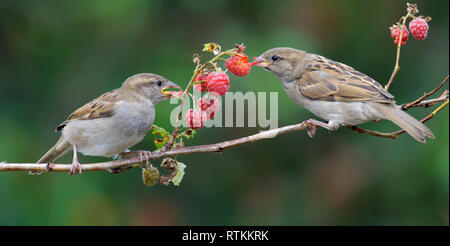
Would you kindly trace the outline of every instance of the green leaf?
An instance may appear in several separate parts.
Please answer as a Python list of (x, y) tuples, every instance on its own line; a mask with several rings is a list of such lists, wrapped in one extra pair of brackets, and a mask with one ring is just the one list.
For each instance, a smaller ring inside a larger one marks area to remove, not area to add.
[(170, 134), (165, 130), (165, 129), (154, 124), (152, 128), (152, 134), (154, 135), (158, 135), (164, 137)]
[[(161, 149), (170, 138), (170, 134), (163, 128), (156, 125), (153, 125), (152, 130), (152, 134), (155, 135), (154, 143), (157, 148), (157, 149)], [(158, 136), (160, 137), (157, 137)]]
[(168, 135), (164, 136), (163, 138), (159, 138), (155, 137), (154, 142), (154, 143), (157, 148), (157, 149), (161, 149), (170, 138), (170, 136)]
[(185, 138), (190, 139), (194, 138), (195, 137), (196, 131), (190, 128), (186, 129), (185, 131), (178, 135), (177, 136), (176, 138), (180, 138), (184, 136)]

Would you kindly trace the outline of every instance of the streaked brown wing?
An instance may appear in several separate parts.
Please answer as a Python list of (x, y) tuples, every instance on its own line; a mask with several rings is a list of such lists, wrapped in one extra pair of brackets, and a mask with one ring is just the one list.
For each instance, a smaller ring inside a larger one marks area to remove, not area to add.
[(388, 92), (378, 83), (370, 77), (359, 72), (347, 65), (337, 62), (328, 59), (320, 56), (313, 56), (312, 61), (306, 70), (298, 80), (298, 85), (300, 93), (306, 97), (317, 100), (332, 101), (346, 101), (350, 102), (355, 101), (361, 101), (392, 102), (394, 97)]
[(115, 103), (120, 100), (120, 96), (116, 89), (112, 91), (103, 94), (99, 97), (93, 100), (79, 108), (71, 114), (69, 116), (66, 121), (57, 126), (56, 131), (61, 131), (65, 127), (68, 122), (75, 120), (89, 120), (93, 119), (109, 117), (114, 115), (114, 111)]

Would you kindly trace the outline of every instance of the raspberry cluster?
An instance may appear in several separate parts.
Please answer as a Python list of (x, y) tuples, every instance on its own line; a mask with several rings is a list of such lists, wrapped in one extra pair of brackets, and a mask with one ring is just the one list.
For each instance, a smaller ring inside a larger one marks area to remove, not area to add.
[[(201, 70), (195, 78), (193, 88), (199, 92), (203, 92), (207, 91), (209, 93), (204, 97), (200, 98), (197, 102), (197, 109), (187, 111), (185, 115), (185, 124), (193, 129), (202, 128), (206, 120), (213, 118), (220, 108), (220, 102), (218, 97), (223, 95), (230, 89), (230, 81), (229, 76), (218, 67), (216, 63), (210, 64), (212, 65)], [(249, 63), (247, 55), (243, 53), (245, 46), (237, 44), (235, 50), (225, 53), (230, 56), (225, 63), (226, 68), (232, 73), (237, 76), (244, 76), (248, 75), (254, 63)], [(207, 43), (203, 51), (212, 52), (217, 55), (220, 50), (220, 46), (213, 43)]]
[(414, 17), (414, 18), (409, 24), (409, 32), (407, 27), (403, 25), (397, 24), (390, 27), (390, 30), (391, 36), (394, 40), (394, 43), (398, 45), (400, 40), (400, 34), (402, 35), (401, 46), (403, 46), (406, 42), (411, 31), (411, 34), (415, 39), (420, 40), (424, 40), (427, 36), (429, 28), (427, 21), (431, 20), (430, 19), (429, 17), (425, 18), (419, 17)]
[(217, 112), (220, 108), (220, 103), (218, 99), (212, 96), (208, 95), (206, 97), (200, 98), (197, 102), (198, 110), (191, 110), (193, 109), (188, 110), (185, 116), (185, 124), (193, 129), (197, 129), (201, 128), (208, 119), (212, 119)]
[(197, 105), (200, 110), (190, 110), (186, 113), (185, 117), (185, 121), (186, 125), (194, 129), (202, 128), (207, 119), (212, 119), (219, 109), (220, 105), (219, 99), (214, 97), (215, 95), (220, 96), (225, 94), (229, 90), (230, 86), (230, 81), (228, 75), (220, 70), (215, 72), (207, 71), (198, 75), (195, 79), (194, 89), (201, 92), (208, 90), (208, 96), (201, 98), (197, 101)]

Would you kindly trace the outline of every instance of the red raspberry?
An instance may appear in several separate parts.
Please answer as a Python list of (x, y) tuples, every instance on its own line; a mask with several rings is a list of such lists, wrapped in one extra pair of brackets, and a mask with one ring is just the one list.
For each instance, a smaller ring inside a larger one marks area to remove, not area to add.
[[(205, 82), (201, 82), (203, 83), (198, 83), (193, 85), (193, 88), (198, 91), (202, 92), (206, 90), (206, 86)], [(205, 81), (206, 79), (206, 75), (205, 75), (201, 73), (199, 74), (198, 74), (194, 81), (194, 82)]]
[(413, 37), (417, 39), (418, 40), (423, 40), (427, 37), (427, 33), (429, 29), (429, 27), (425, 19), (421, 18), (416, 18), (409, 23), (409, 29)]
[[(401, 30), (401, 28), (397, 26), (392, 26), (394, 27), (390, 27), (390, 29), (391, 35), (394, 40), (395, 44), (397, 44), (398, 46), (400, 34)], [(408, 38), (409, 34), (409, 33), (406, 27), (403, 27), (402, 30), (403, 30), (402, 39), (401, 45), (403, 46), (406, 42)]]
[(185, 124), (193, 129), (197, 129), (203, 127), (203, 126), (207, 119), (207, 116), (206, 112), (202, 111), (195, 111), (191, 109), (189, 110), (188, 110), (185, 116)]
[(248, 62), (248, 56), (241, 52), (238, 52), (238, 54), (234, 56), (227, 59), (225, 64), (227, 69), (232, 73), (237, 76), (245, 76), (249, 74), (252, 64)]
[(218, 99), (214, 98), (206, 99), (208, 98), (200, 98), (197, 103), (199, 107), (202, 111), (206, 112), (208, 120), (213, 118), (215, 113), (219, 110), (220, 106), (220, 103)]
[(214, 72), (207, 75), (206, 80), (206, 86), (209, 92), (214, 92), (220, 95), (224, 95), (229, 89), (230, 88), (229, 79), (228, 75), (224, 72)]

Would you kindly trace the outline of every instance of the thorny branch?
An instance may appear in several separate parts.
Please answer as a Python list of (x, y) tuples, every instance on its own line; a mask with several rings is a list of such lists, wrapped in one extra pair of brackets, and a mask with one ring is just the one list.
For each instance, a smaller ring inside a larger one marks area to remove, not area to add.
[[(446, 106), (449, 104), (449, 91), (445, 90), (443, 94), (437, 98), (432, 99), (428, 100), (423, 100), (437, 92), (448, 80), (449, 76), (447, 76), (436, 88), (420, 97), (414, 101), (409, 103), (403, 104), (401, 107), (402, 110), (406, 110), (413, 107), (429, 107), (438, 103), (444, 101), (444, 103), (431, 113), (421, 120), (422, 124), (432, 118)], [(404, 130), (400, 130), (395, 132), (389, 133), (383, 133), (364, 129), (357, 126), (348, 126), (348, 128), (359, 133), (380, 137), (396, 139), (399, 135), (405, 132)]]
[[(311, 130), (306, 120), (301, 123), (265, 131), (252, 135), (240, 138), (213, 144), (184, 147), (173, 149), (152, 152), (148, 160), (153, 160), (190, 154), (208, 152), (222, 153), (225, 149), (251, 143), (257, 142), (269, 138), (273, 138), (280, 135), (296, 131)], [(37, 173), (46, 172), (67, 172), (71, 169), (71, 164), (33, 163), (14, 163), (0, 162), (0, 172), (13, 171), (29, 171)], [(140, 158), (138, 156), (114, 161), (88, 164), (82, 164), (82, 172), (102, 171), (106, 171), (114, 173), (119, 173), (134, 167), (139, 166)], [(428, 100), (424, 100), (439, 90), (448, 80), (448, 76), (438, 85), (440, 86), (414, 101), (410, 103), (404, 104), (404, 110), (414, 107), (429, 105), (433, 105), (444, 100), (445, 102), (421, 121), (424, 122), (432, 118), (445, 107), (449, 104), (448, 93), (448, 89), (438, 98)], [(403, 130), (390, 133), (384, 133), (363, 129), (356, 126), (349, 126), (350, 129), (357, 132), (374, 136), (394, 139), (404, 132)]]
[[(278, 135), (285, 134), (291, 132), (304, 130), (309, 128), (309, 127), (305, 120), (303, 123), (283, 127), (261, 132), (256, 134), (236, 139), (213, 144), (203, 145), (184, 147), (157, 152), (153, 152), (149, 158), (149, 160), (154, 160), (163, 158), (196, 153), (209, 152), (214, 152), (220, 154), (224, 149), (260, 141), (264, 139), (276, 137)], [(2, 162), (0, 165), (0, 172), (9, 171), (28, 171), (40, 173), (41, 172), (69, 172), (71, 165), (69, 164), (62, 164), (42, 163), (38, 164), (34, 163), (10, 163)], [(140, 163), (140, 158), (138, 156), (115, 161), (87, 164), (82, 164), (82, 172), (101, 171), (116, 172), (113, 170), (126, 169)]]
[[(422, 124), (432, 118), (449, 103), (449, 91), (445, 90), (443, 94), (440, 97), (428, 100), (423, 100), (432, 95), (442, 87), (448, 80), (450, 76), (446, 75), (448, 76), (433, 90), (427, 93), (412, 102), (404, 104), (401, 107), (402, 110), (407, 110), (412, 107), (424, 107), (426, 108), (441, 102), (445, 102), (430, 114), (421, 120)], [(396, 58), (394, 69), (388, 82), (385, 87), (385, 91), (389, 89), (397, 73), (400, 68), (399, 64), (400, 56), (400, 51), (403, 44), (402, 43), (403, 29), (407, 27), (405, 26), (407, 18), (414, 18), (417, 13), (419, 12), (417, 8), (417, 4), (413, 4), (407, 3), (407, 14), (404, 16), (402, 16), (397, 24), (401, 31), (398, 40)], [(364, 129), (357, 126), (348, 126), (348, 128), (359, 133), (375, 136), (394, 139), (406, 131), (402, 130), (390, 133), (383, 133)], [(431, 20), (428, 16), (426, 19)]]
[(448, 81), (449, 77), (448, 74), (447, 77), (433, 90), (427, 93), (424, 93), (424, 95), (416, 100), (410, 103), (404, 104), (402, 106), (402, 110), (407, 110), (408, 108), (420, 106), (425, 107), (431, 106), (441, 101), (445, 101), (448, 97), (448, 90), (445, 90), (443, 94), (438, 98), (425, 101), (423, 100), (432, 95), (437, 91)]

